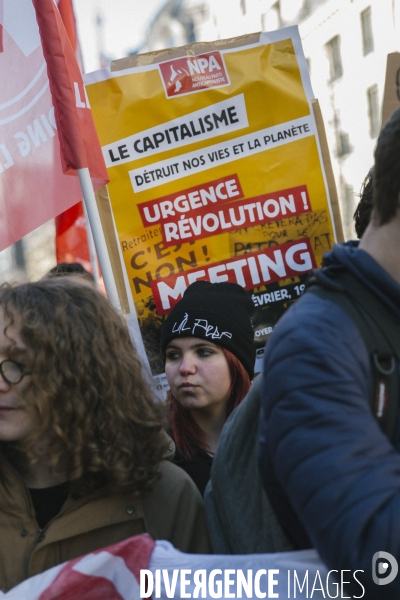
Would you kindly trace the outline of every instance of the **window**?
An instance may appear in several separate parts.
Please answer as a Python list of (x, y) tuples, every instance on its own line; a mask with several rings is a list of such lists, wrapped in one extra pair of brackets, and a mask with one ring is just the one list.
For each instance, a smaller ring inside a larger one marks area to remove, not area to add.
[(354, 192), (353, 187), (349, 184), (345, 183), (343, 187), (344, 215), (343, 215), (345, 223), (351, 223), (354, 210), (354, 203), (355, 205), (354, 196)]
[(354, 199), (354, 192), (353, 187), (349, 184), (345, 184), (344, 188), (345, 194), (345, 199), (351, 210), (353, 209)]
[(339, 157), (343, 157), (351, 153), (351, 149), (348, 132), (347, 133), (343, 131), (339, 131), (337, 137), (337, 156)]
[(352, 152), (352, 147), (350, 143), (349, 134), (342, 129), (340, 121), (340, 116), (339, 111), (335, 111), (334, 116), (333, 122), (336, 138), (336, 157), (340, 158), (344, 157)]
[(271, 31), (279, 29), (282, 25), (280, 14), (280, 5), (278, 0), (266, 13), (261, 15), (261, 25), (263, 31)]
[(280, 12), (282, 20), (285, 24), (294, 23), (298, 23), (303, 11), (304, 4), (304, 0), (280, 0)]
[(13, 250), (15, 266), (21, 269), (25, 269), (25, 260), (24, 245), (24, 241), (25, 240), (21, 239), (19, 240), (13, 244), (12, 249)]
[(374, 51), (374, 47), (372, 27), (371, 8), (370, 6), (360, 13), (361, 23), (362, 36), (363, 54), (364, 56)]
[(369, 132), (372, 139), (376, 138), (379, 134), (381, 122), (379, 106), (378, 90), (378, 86), (376, 84), (367, 89), (368, 108), (369, 124)]
[(343, 72), (340, 50), (340, 37), (335, 35), (326, 45), (326, 49), (328, 57), (330, 69), (330, 81), (334, 81), (342, 76)]

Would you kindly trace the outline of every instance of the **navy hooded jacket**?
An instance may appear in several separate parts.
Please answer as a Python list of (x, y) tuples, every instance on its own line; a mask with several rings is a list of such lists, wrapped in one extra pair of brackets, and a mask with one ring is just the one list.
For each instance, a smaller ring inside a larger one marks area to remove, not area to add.
[[(389, 585), (377, 585), (372, 582), (372, 557), (378, 551), (390, 552), (400, 562), (400, 429), (398, 421), (392, 444), (384, 434), (370, 411), (368, 402), (371, 382), (369, 357), (359, 330), (349, 316), (337, 305), (312, 293), (307, 293), (288, 310), (276, 326), (266, 349), (260, 420), (259, 465), (264, 487), (284, 529), (298, 548), (315, 547), (329, 568), (339, 570), (364, 571), (360, 578), (366, 589), (364, 598), (400, 599), (400, 575)], [(334, 246), (333, 252), (325, 257), (326, 273), (345, 267), (378, 296), (392, 312), (396, 324), (400, 327), (400, 285), (368, 254), (354, 244)], [(361, 597), (362, 587), (353, 581), (352, 591), (355, 597)], [(353, 577), (346, 573), (348, 581)]]

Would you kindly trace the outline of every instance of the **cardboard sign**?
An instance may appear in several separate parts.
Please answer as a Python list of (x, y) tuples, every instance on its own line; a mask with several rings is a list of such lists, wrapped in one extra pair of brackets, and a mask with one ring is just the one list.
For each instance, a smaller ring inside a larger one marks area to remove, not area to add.
[(163, 373), (163, 365), (158, 348), (160, 326), (165, 316), (191, 282), (199, 279), (237, 282), (247, 290), (256, 307), (253, 321), (258, 357), (279, 316), (303, 293), (306, 274), (320, 264), (323, 255), (341, 235), (334, 185), (330, 199), (328, 182), (333, 180), (330, 168), (325, 172), (323, 155), (327, 155), (326, 144), (321, 149), (317, 124), (322, 122), (318, 112), (314, 115), (312, 90), (297, 27), (272, 32), (153, 53), (114, 62), (112, 68), (86, 75), (85, 82), (110, 177), (108, 190), (130, 293), (134, 301), (142, 335), (154, 374)]

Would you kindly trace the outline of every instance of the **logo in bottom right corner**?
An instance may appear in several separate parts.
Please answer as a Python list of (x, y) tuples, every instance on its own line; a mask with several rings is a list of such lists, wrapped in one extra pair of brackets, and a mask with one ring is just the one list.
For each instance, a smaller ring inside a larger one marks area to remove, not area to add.
[(372, 577), (375, 584), (380, 585), (386, 585), (392, 582), (396, 577), (398, 573), (398, 564), (396, 558), (390, 553), (383, 551), (378, 551), (373, 555), (372, 562)]

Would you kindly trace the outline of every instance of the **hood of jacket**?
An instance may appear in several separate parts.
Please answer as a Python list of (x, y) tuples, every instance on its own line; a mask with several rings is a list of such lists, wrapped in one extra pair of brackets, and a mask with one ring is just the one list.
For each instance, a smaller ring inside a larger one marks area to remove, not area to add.
[(400, 322), (400, 284), (368, 253), (364, 250), (358, 247), (359, 243), (358, 240), (352, 240), (343, 244), (335, 244), (331, 252), (325, 254), (323, 260), (323, 268), (328, 277), (331, 272), (333, 276), (336, 270), (345, 268), (352, 273), (386, 305), (396, 319)]

